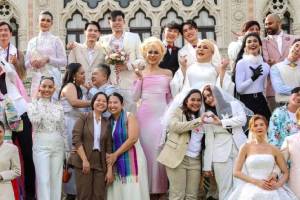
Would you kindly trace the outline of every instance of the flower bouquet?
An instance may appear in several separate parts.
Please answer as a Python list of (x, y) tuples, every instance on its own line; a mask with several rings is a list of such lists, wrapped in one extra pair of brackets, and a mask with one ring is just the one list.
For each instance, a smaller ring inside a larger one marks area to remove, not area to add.
[(107, 53), (107, 54), (105, 58), (107, 64), (114, 65), (115, 67), (116, 77), (116, 81), (118, 85), (120, 81), (120, 70), (117, 65), (125, 65), (127, 62), (129, 58), (129, 56), (125, 51), (121, 50), (114, 50)]
[(129, 57), (127, 53), (125, 51), (121, 50), (116, 50), (118, 51), (112, 51), (107, 54), (105, 58), (105, 59), (107, 63), (107, 64), (114, 65), (121, 64), (121, 65), (126, 63), (127, 62)]

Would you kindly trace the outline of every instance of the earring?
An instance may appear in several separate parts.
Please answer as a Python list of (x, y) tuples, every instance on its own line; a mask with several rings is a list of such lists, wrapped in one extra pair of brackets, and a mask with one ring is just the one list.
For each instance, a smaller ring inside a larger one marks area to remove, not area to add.
[(73, 82), (75, 85), (76, 81), (75, 76), (73, 79)]

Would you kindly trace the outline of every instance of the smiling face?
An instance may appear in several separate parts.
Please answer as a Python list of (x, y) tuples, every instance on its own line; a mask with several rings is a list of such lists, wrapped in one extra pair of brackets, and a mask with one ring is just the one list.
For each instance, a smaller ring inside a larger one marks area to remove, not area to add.
[(121, 112), (123, 108), (123, 104), (122, 104), (120, 99), (116, 96), (111, 96), (113, 95), (109, 96), (108, 103), (108, 108), (109, 112), (113, 115), (118, 115), (120, 112), (121, 114)]
[(296, 107), (299, 108), (300, 106), (300, 92), (295, 93), (291, 94), (289, 100), (289, 104), (291, 104), (291, 105)]
[(106, 96), (105, 96), (102, 94), (98, 94), (93, 104), (93, 108), (95, 112), (102, 113), (105, 111), (106, 111), (107, 107), (107, 100)]
[(8, 44), (12, 36), (12, 33), (11, 33), (9, 28), (7, 24), (3, 24), (5, 25), (0, 26), (0, 46), (3, 42), (3, 44)]
[(247, 54), (256, 56), (259, 55), (261, 46), (259, 42), (259, 39), (257, 37), (253, 36), (248, 36), (250, 37), (247, 37), (245, 45), (245, 51)]
[(196, 53), (197, 61), (201, 63), (206, 62), (210, 62), (212, 58), (213, 54), (213, 50), (209, 44), (205, 42), (201, 42), (201, 40), (197, 45)]
[(254, 25), (250, 27), (249, 28), (246, 32), (245, 34), (247, 35), (247, 34), (251, 33), (255, 33), (260, 34), (260, 28), (256, 25)]
[(198, 35), (198, 30), (189, 24), (185, 24), (182, 28), (182, 33), (185, 40), (187, 40), (187, 42), (191, 43), (196, 40), (198, 39), (197, 33)]
[(297, 41), (297, 42), (293, 44), (291, 48), (290, 47), (289, 55), (288, 55), (291, 59), (296, 61), (300, 59), (300, 41)]
[(85, 72), (82, 66), (81, 66), (75, 74), (74, 79), (75, 77), (75, 81), (77, 85), (83, 85), (85, 82)]
[(51, 18), (52, 17), (46, 14), (41, 14), (39, 17), (39, 23), (40, 31), (44, 32), (48, 32), (52, 26), (53, 22)]
[(161, 49), (157, 44), (153, 43), (152, 42), (146, 50), (146, 53), (145, 58), (146, 62), (151, 65), (158, 65), (160, 62), (163, 55), (162, 56), (163, 52), (162, 53)]
[(201, 104), (201, 94), (197, 92), (195, 92), (190, 95), (186, 101), (186, 105), (189, 110), (194, 113), (198, 112), (200, 110)]
[(173, 44), (175, 42), (179, 35), (179, 30), (175, 28), (170, 28), (166, 27), (164, 30), (164, 35), (165, 41), (169, 44)]
[(41, 95), (42, 98), (51, 98), (53, 94), (55, 91), (55, 85), (53, 81), (49, 79), (45, 79), (41, 81), (41, 83), (39, 87), (39, 91)]
[(203, 97), (205, 104), (206, 104), (211, 107), (212, 107), (216, 106), (216, 102), (214, 97), (212, 93), (212, 92), (207, 89), (204, 89), (203, 93)]
[(123, 32), (124, 28), (125, 22), (124, 18), (120, 15), (116, 16), (114, 19), (110, 19), (109, 22), (110, 26), (112, 30), (112, 32)]
[(92, 84), (97, 87), (99, 87), (104, 84), (108, 81), (107, 78), (106, 74), (98, 68), (94, 68), (92, 71), (92, 76), (91, 81), (92, 79)]
[(281, 24), (280, 21), (273, 16), (271, 15), (270, 15), (266, 17), (265, 22), (265, 28), (268, 35), (274, 35), (278, 33), (280, 29)]
[(86, 30), (85, 31), (86, 41), (90, 41), (95, 42), (97, 41), (100, 35), (100, 31), (99, 31), (97, 26), (92, 24), (89, 24)]

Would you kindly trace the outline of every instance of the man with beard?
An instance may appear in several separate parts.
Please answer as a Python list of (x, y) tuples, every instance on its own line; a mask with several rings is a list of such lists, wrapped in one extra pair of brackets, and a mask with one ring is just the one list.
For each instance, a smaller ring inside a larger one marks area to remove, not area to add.
[(296, 39), (291, 47), (287, 58), (283, 61), (276, 64), (271, 68), (270, 73), (272, 85), (275, 92), (275, 97), (276, 103), (280, 104), (284, 104), (289, 101), (288, 100), (290, 93), (291, 95), (291, 90), (295, 87), (300, 86), (300, 61), (300, 39)]
[[(283, 31), (281, 28), (281, 21), (280, 17), (276, 14), (270, 14), (266, 17), (265, 22), (265, 28), (267, 33), (267, 37), (266, 38), (262, 40), (262, 44), (263, 56), (264, 60), (270, 65), (270, 67), (275, 64), (282, 61), (288, 56), (289, 50), (289, 49), (293, 43), (296, 37), (285, 33)], [(272, 110), (274, 109), (276, 105), (275, 103), (274, 92), (271, 85), (270, 79), (269, 78), (267, 85), (266, 94), (270, 109)]]

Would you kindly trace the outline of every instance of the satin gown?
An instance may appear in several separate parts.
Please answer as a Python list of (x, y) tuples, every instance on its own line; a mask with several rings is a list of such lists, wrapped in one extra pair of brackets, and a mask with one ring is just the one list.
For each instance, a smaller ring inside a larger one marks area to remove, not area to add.
[(138, 80), (134, 82), (134, 96), (136, 100), (140, 100), (140, 105), (137, 112), (137, 117), (140, 130), (140, 140), (141, 144), (146, 156), (148, 172), (149, 190), (150, 194), (166, 193), (168, 188), (168, 184), (166, 172), (164, 166), (157, 162), (157, 158), (161, 150), (160, 142), (163, 131), (163, 127), (160, 120), (164, 113), (171, 98), (170, 86), (169, 85), (171, 78), (164, 75), (148, 75), (143, 77), (143, 80)]
[[(288, 187), (286, 186), (281, 187), (275, 190), (265, 190), (255, 185), (250, 183), (246, 183), (242, 182), (236, 188), (227, 200), (268, 200), (266, 199), (273, 200), (296, 200), (298, 199)], [(250, 177), (257, 179), (263, 180), (268, 178), (272, 172), (275, 164), (275, 160), (273, 155), (269, 154), (255, 154), (247, 157), (245, 162), (245, 166), (246, 172)]]

